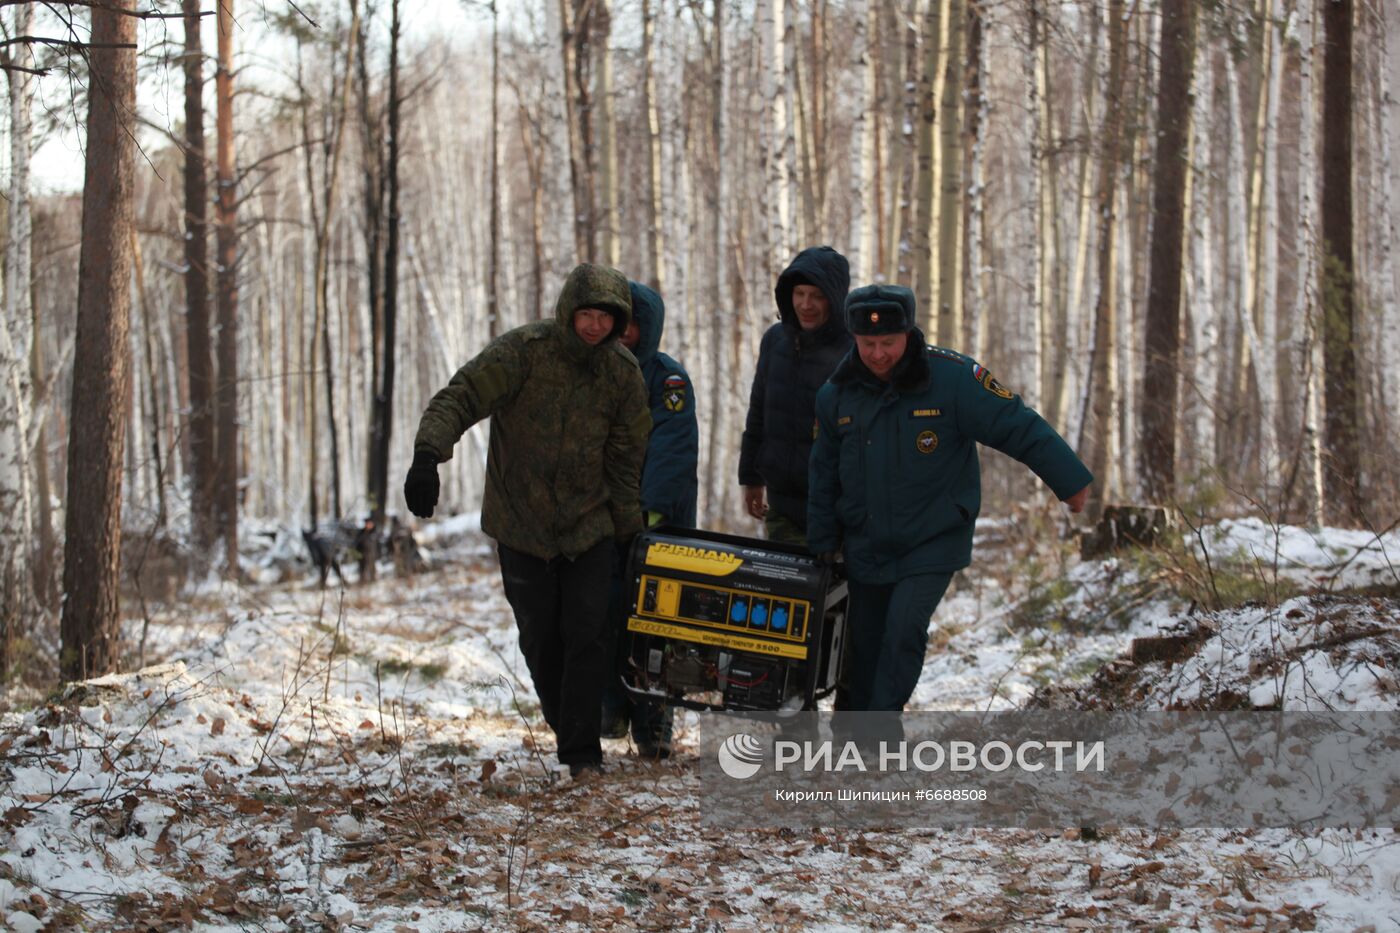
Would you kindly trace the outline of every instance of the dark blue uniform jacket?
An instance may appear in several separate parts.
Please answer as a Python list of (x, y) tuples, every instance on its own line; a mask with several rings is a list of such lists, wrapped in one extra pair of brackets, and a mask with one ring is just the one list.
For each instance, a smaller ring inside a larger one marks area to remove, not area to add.
[[(744, 486), (766, 485), (769, 508), (805, 529), (807, 518), (808, 464), (813, 438), (813, 418), (816, 394), (853, 344), (846, 325), (844, 307), (849, 285), (849, 268), (846, 258), (829, 246), (803, 249), (779, 278), (774, 292), (781, 320), (769, 328), (762, 337), (740, 452), (739, 481)], [(818, 286), (831, 304), (829, 321), (813, 332), (802, 331), (793, 309), (792, 294), (797, 283)]]
[(816, 399), (817, 435), (811, 456), (808, 543), (815, 553), (843, 548), (851, 578), (867, 584), (888, 584), (913, 574), (957, 571), (970, 563), (975, 522), (980, 509), (980, 473), (977, 443), (991, 446), (1026, 464), (1063, 500), (1092, 482), (1090, 472), (1050, 425), (974, 361), (951, 350), (925, 346), (923, 335), (916, 329), (909, 334), (909, 347), (887, 383), (873, 376), (853, 348)]
[(664, 326), (665, 310), (661, 296), (645, 285), (630, 281), (634, 318), (639, 325), (640, 337), (635, 353), (647, 386), (653, 424), (641, 478), (641, 508), (661, 513), (667, 523), (683, 527), (695, 527), (697, 516), (697, 493), (698, 428), (695, 410), (695, 395), (688, 373), (676, 360), (658, 350)]

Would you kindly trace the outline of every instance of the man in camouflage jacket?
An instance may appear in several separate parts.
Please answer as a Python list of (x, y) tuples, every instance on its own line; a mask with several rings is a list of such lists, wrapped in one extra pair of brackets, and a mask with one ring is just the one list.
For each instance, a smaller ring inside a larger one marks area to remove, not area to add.
[(437, 464), (450, 458), (456, 441), (477, 421), (491, 418), (482, 529), (497, 541), (505, 593), (516, 617), (520, 642), (546, 720), (558, 739), (558, 759), (576, 774), (600, 767), (599, 722), (613, 538), (626, 539), (643, 527), (638, 484), (651, 424), (646, 389), (637, 362), (617, 341), (632, 315), (627, 278), (613, 269), (585, 263), (570, 272), (556, 304), (554, 320), (530, 323), (502, 335), (462, 368), (429, 402), (415, 437), (415, 458), (405, 483), (405, 498), (414, 515), (430, 517), (438, 497)]

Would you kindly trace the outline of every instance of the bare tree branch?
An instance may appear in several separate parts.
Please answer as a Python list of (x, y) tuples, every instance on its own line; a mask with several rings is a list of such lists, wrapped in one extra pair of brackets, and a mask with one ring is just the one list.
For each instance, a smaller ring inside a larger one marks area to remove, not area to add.
[[(183, 18), (183, 13), (169, 13), (156, 10), (126, 10), (115, 7), (110, 4), (91, 0), (50, 0), (44, 5), (49, 6), (82, 7), (100, 9), (132, 18), (146, 20), (177, 19)], [(0, 8), (31, 2), (33, 0), (0, 0)], [(199, 13), (200, 17), (216, 15), (214, 10)]]
[(97, 49), (102, 48), (125, 49), (137, 49), (137, 43), (93, 43), (76, 40), (66, 40), (35, 36), (20, 36), (5, 40), (0, 40), (0, 49), (18, 44), (39, 44), (76, 49)]

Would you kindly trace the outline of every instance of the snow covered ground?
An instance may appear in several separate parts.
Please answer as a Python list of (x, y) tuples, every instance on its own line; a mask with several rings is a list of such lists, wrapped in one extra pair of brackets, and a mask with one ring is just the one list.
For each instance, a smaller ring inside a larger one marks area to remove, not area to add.
[[(1256, 929), (1391, 930), (1400, 925), (1400, 847), (1394, 830), (1105, 832), (957, 831), (718, 831), (700, 826), (692, 720), (681, 717), (678, 756), (662, 764), (637, 760), (625, 739), (604, 741), (610, 769), (601, 780), (578, 786), (559, 776), (498, 582), (491, 548), (468, 517), (429, 526), (435, 569), (416, 577), (322, 591), (304, 579), (277, 585), (209, 587), (152, 617), (145, 671), (88, 682), (46, 705), (0, 718), (0, 924), (12, 929), (353, 929), (357, 930), (586, 929)], [(1201, 705), (1227, 691), (1247, 704), (1288, 708), (1397, 710), (1397, 597), (1334, 595), (1344, 589), (1396, 586), (1400, 537), (1233, 522), (1206, 529), (1200, 537), (1218, 568), (1253, 566), (1259, 580), (1322, 591), (1224, 610), (1193, 606), (1171, 587), (1176, 577), (1128, 557), (1069, 564), (1065, 573), (989, 573), (999, 561), (987, 551), (934, 618), (928, 663), (911, 707), (946, 709), (1012, 708), (1056, 691), (1082, 705), (1154, 708)], [(1195, 653), (1175, 664), (1108, 665), (1137, 638), (1189, 632)]]

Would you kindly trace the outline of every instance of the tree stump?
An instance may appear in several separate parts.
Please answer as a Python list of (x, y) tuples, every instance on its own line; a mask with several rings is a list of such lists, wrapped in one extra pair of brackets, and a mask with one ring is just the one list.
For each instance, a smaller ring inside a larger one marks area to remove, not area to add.
[(1153, 547), (1169, 532), (1176, 528), (1175, 515), (1167, 507), (1157, 506), (1107, 505), (1097, 526), (1081, 536), (1080, 545), (1081, 557), (1085, 559), (1097, 558), (1127, 547)]

